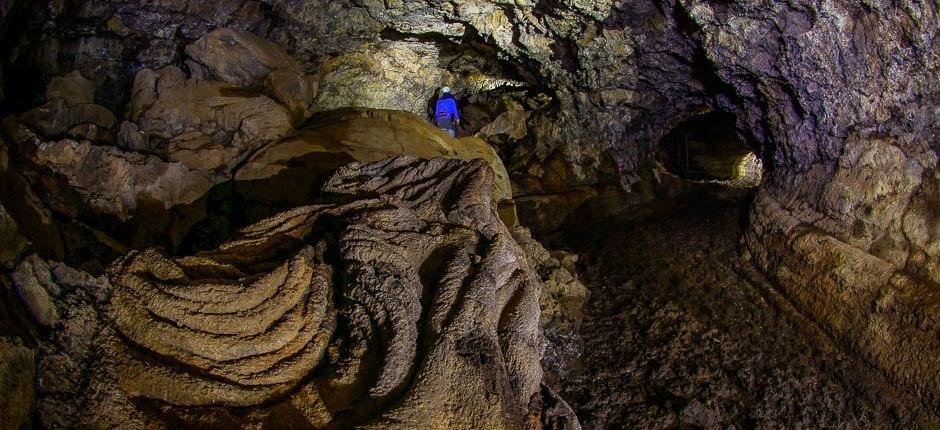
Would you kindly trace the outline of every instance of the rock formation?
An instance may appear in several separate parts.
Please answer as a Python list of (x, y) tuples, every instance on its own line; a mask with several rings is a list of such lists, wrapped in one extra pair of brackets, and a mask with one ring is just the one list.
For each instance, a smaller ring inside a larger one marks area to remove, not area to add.
[[(727, 167), (745, 159), (765, 170), (753, 173), (743, 236), (736, 266), (753, 265), (806, 316), (852, 356), (883, 373), (892, 386), (926, 411), (940, 410), (938, 287), (940, 280), (940, 192), (938, 104), (940, 100), (940, 7), (923, 0), (719, 1), (688, 0), (550, 1), (167, 0), (141, 3), (110, 0), (31, 2), (0, 0), (3, 99), (0, 105), (0, 280), (5, 289), (0, 326), (16, 329), (0, 340), (0, 353), (23, 358), (22, 348), (36, 350), (37, 375), (63, 368), (38, 386), (42, 424), (67, 427), (79, 421), (113, 426), (119, 413), (133, 418), (135, 426), (199, 424), (286, 425), (398, 424), (549, 426), (568, 412), (540, 382), (559, 383), (578, 355), (584, 292), (574, 255), (546, 250), (535, 239), (562, 246), (562, 230), (596, 224), (610, 216), (639, 219), (681, 200), (706, 198), (700, 186), (672, 173), (656, 156), (669, 136), (688, 122), (726, 117), (709, 145), (743, 144), (699, 165)], [(441, 85), (454, 88), (465, 116), (460, 139), (451, 139), (424, 119)], [(428, 280), (483, 279), (465, 285), (442, 306), (425, 296)], [(455, 364), (479, 349), (478, 367), (423, 368), (424, 353)], [(477, 306), (458, 327), (481, 335), (467, 341), (449, 337), (446, 327), (464, 308)], [(494, 393), (490, 403), (468, 401), (465, 414), (434, 403), (442, 398), (454, 402), (482, 391)], [(519, 293), (511, 299), (473, 298), (483, 283)], [(522, 358), (541, 332), (547, 334), (546, 353)], [(90, 381), (102, 384), (94, 399), (75, 394)], [(88, 373), (101, 350), (117, 357)], [(184, 296), (179, 285), (197, 287), (200, 297)], [(316, 399), (325, 389), (339, 393), (334, 400)], [(390, 294), (391, 279), (408, 288)], [(456, 310), (436, 321), (438, 307)], [(535, 311), (541, 282), (541, 324)], [(249, 309), (232, 297), (259, 302)]]
[[(173, 65), (136, 72), (126, 118), (118, 127), (112, 113), (94, 104), (95, 86), (76, 71), (52, 80), (45, 91), (48, 102), (4, 123), (16, 155), (28, 161), (20, 170), (32, 172), (23, 179), (37, 193), (43, 209), (78, 219), (108, 236), (108, 249), (115, 243), (136, 247), (160, 244), (174, 249), (191, 240), (199, 222), (209, 216), (212, 193), (227, 192), (231, 180), (241, 200), (248, 202), (242, 225), (309, 202), (332, 171), (351, 161), (373, 161), (396, 155), (488, 160), (497, 175), (496, 201), (512, 197), (507, 171), (495, 151), (482, 140), (467, 137), (457, 141), (421, 119), (403, 112), (351, 109), (313, 115), (318, 78), (304, 73), (296, 61), (276, 44), (246, 32), (224, 28), (213, 31), (185, 47), (187, 72)], [(107, 122), (75, 118), (76, 106), (106, 112)], [(58, 255), (69, 254), (67, 241), (55, 245)], [(93, 127), (75, 135), (64, 131), (83, 125)], [(90, 241), (100, 241), (102, 234), (95, 233)]]
[(375, 161), (398, 155), (407, 155), (424, 158), (442, 157), (468, 160), (473, 159), (485, 159), (496, 175), (494, 197), (497, 202), (512, 198), (508, 173), (495, 151), (484, 141), (470, 137), (454, 140), (441, 130), (412, 114), (398, 111), (372, 110), (349, 108), (317, 115), (295, 136), (266, 146), (253, 153), (236, 172), (235, 179), (240, 192), (250, 196), (249, 200), (277, 206), (296, 206), (306, 201), (335, 169), (351, 161)]
[(871, 138), (849, 140), (834, 169), (818, 166), (796, 177), (804, 183), (823, 183), (817, 191), (801, 198), (778, 186), (765, 189), (758, 196), (753, 209), (751, 229), (746, 237), (746, 245), (760, 267), (767, 271), (798, 305), (819, 319), (835, 336), (887, 372), (900, 385), (913, 387), (922, 396), (935, 398), (940, 387), (940, 363), (923, 357), (934, 355), (940, 345), (936, 335), (940, 329), (938, 292), (940, 248), (940, 219), (936, 211), (940, 197), (940, 180), (936, 154), (923, 142)]
[[(170, 257), (156, 249), (133, 251), (110, 266), (105, 277), (95, 278), (34, 256), (21, 263), (13, 279), (33, 318), (50, 330), (37, 368), (41, 425), (153, 427), (224, 425), (299, 425), (315, 428), (352, 425), (383, 428), (518, 428), (542, 411), (529, 409), (530, 401), (551, 392), (539, 388), (542, 380), (539, 317), (540, 281), (507, 228), (498, 218), (491, 197), (494, 176), (485, 163), (399, 157), (371, 164), (354, 163), (338, 170), (324, 190), (343, 196), (343, 202), (299, 207), (248, 227), (217, 249), (186, 257)], [(232, 407), (247, 408), (248, 414), (230, 412)]]

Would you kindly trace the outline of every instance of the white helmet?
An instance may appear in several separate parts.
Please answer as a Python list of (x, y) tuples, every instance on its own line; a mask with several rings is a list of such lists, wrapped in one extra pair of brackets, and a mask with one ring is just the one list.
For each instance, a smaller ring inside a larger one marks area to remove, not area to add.
[(449, 93), (451, 92), (451, 88), (448, 86), (444, 86), (442, 89), (442, 93)]

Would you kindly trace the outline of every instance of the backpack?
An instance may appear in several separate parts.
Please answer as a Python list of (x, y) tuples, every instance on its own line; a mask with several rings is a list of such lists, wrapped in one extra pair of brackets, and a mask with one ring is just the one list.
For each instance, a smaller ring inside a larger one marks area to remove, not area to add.
[(447, 99), (441, 98), (436, 102), (435, 116), (436, 118), (452, 116), (451, 112), (449, 111), (448, 106)]

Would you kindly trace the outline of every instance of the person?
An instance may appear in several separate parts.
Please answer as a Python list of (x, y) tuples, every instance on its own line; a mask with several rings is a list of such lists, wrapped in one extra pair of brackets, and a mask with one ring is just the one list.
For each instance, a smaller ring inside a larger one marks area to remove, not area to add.
[(451, 93), (451, 89), (446, 86), (442, 88), (442, 95), (437, 101), (435, 111), (435, 121), (440, 128), (445, 130), (449, 133), (451, 137), (456, 137), (456, 126), (460, 124), (461, 118), (457, 106), (456, 99)]

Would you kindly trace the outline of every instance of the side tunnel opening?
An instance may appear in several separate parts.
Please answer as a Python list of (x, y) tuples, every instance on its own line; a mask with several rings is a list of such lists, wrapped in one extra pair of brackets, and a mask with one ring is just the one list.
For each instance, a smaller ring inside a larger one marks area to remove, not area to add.
[(666, 171), (684, 180), (700, 182), (716, 182), (745, 187), (755, 187), (760, 184), (763, 174), (763, 166), (760, 159), (740, 137), (736, 129), (736, 118), (734, 114), (722, 111), (710, 111), (682, 121), (661, 139), (656, 148), (655, 155), (656, 159)]

